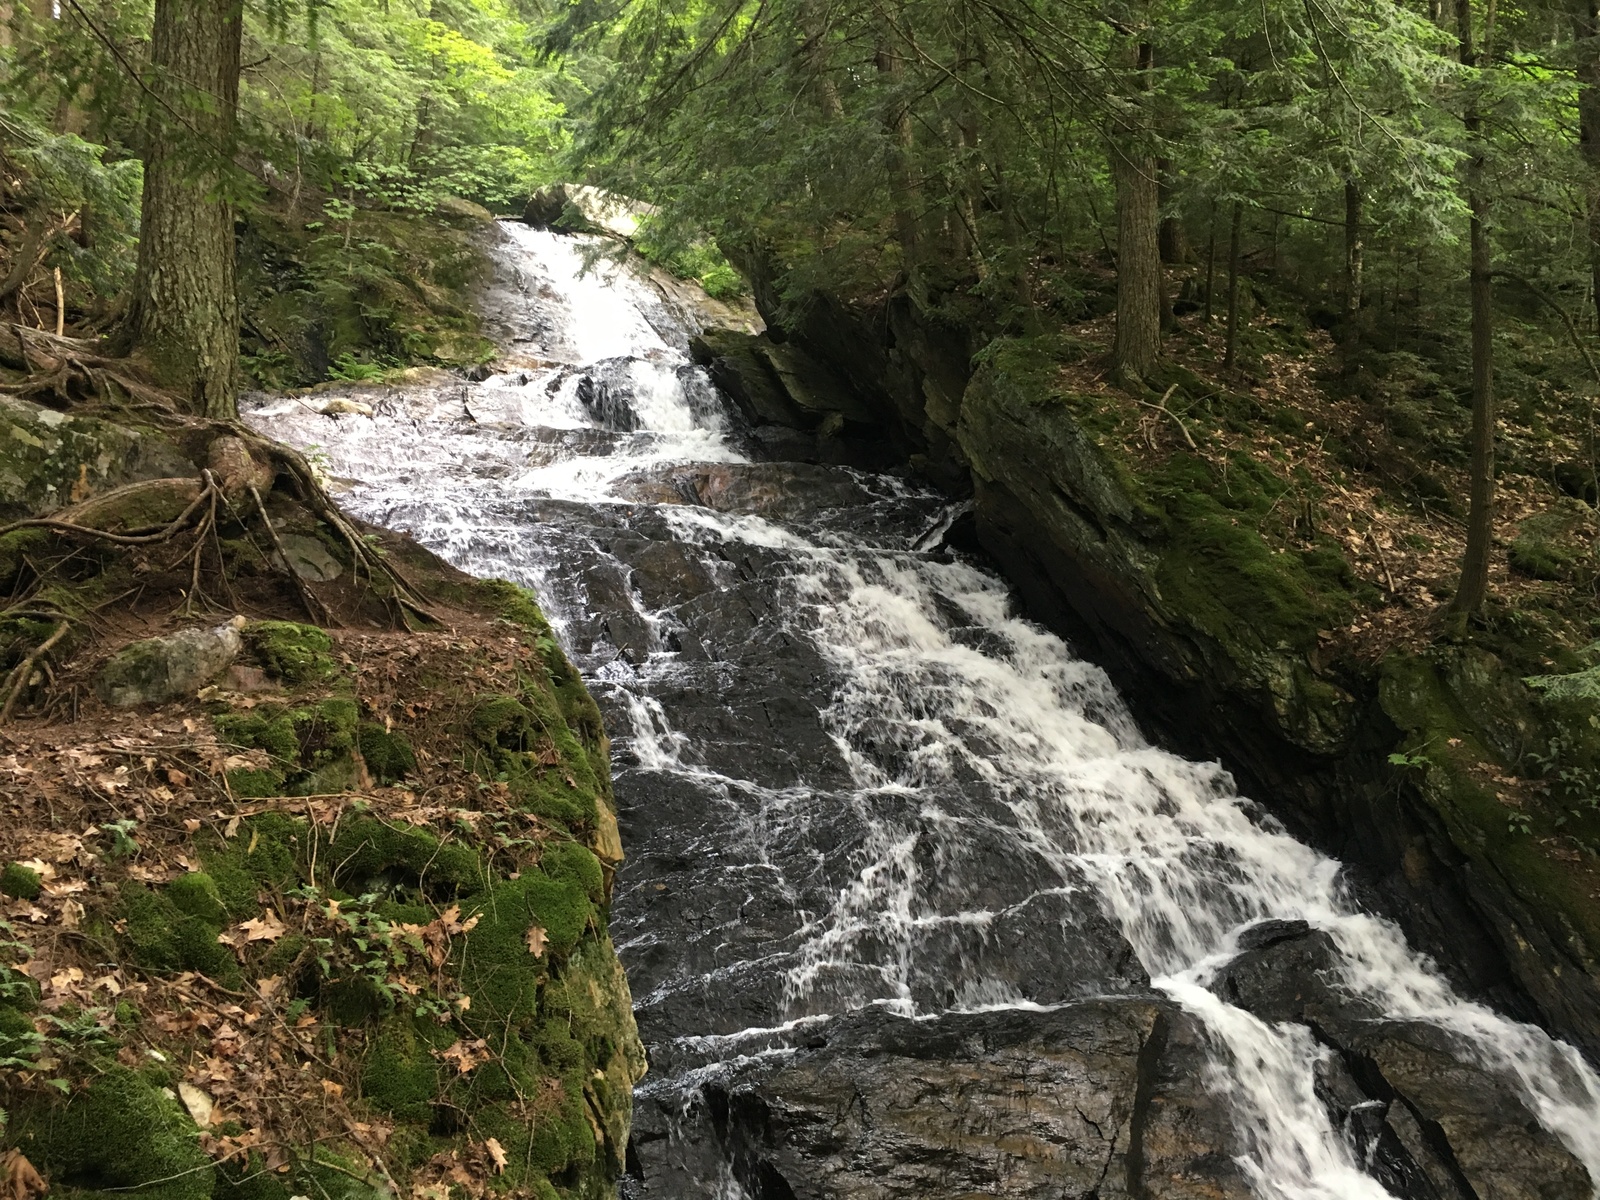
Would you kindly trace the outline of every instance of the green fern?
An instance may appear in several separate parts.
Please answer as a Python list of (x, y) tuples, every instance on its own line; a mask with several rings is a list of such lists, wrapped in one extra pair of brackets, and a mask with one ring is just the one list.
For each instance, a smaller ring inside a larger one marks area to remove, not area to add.
[[(1563, 674), (1540, 675), (1525, 677), (1524, 682), (1530, 687), (1542, 692), (1547, 698), (1557, 700), (1600, 700), (1600, 663), (1579, 671)], [(1594, 642), (1582, 652), (1585, 656), (1600, 654), (1600, 642)]]

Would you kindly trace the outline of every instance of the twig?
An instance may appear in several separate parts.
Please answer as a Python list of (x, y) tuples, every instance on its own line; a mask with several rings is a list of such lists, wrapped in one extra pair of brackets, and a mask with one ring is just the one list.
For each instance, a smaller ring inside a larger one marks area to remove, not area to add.
[(64, 619), (52, 634), (41, 644), (11, 673), (7, 683), (8, 691), (4, 705), (0, 710), (0, 725), (8, 721), (18, 700), (22, 694), (35, 667), (43, 656), (47, 653), (63, 638), (70, 628), (70, 623)]
[(1162, 396), (1159, 403), (1153, 404), (1144, 400), (1136, 400), (1139, 404), (1165, 414), (1172, 419), (1182, 434), (1190, 450), (1198, 450), (1197, 444), (1182, 419), (1173, 411), (1167, 407), (1167, 401), (1178, 388), (1179, 384), (1172, 384)]
[(53, 270), (57, 312), (55, 336), (60, 337), (64, 336), (65, 301), (62, 274), (59, 266)]
[(1398, 595), (1393, 576), (1382, 548), (1370, 526), (1366, 531), (1366, 536), (1371, 543), (1376, 553), (1385, 575), (1390, 593)]

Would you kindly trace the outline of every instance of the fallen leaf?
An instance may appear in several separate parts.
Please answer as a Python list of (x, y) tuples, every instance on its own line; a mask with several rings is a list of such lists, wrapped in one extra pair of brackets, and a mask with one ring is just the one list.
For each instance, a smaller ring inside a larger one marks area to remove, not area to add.
[(324, 1079), (320, 1081), (322, 1089), (326, 1095), (335, 1098), (341, 1097), (343, 1093), (343, 1089), (342, 1085), (332, 1080)]
[(265, 941), (273, 941), (287, 933), (289, 929), (269, 909), (262, 917), (249, 920), (241, 924), (239, 928), (244, 933), (246, 942)]
[(490, 1156), (494, 1174), (503, 1174), (507, 1164), (507, 1154), (496, 1138), (490, 1136), (485, 1143), (485, 1148)]
[(187, 818), (183, 820), (183, 825), (187, 833), (193, 833), (198, 832), (201, 827), (202, 823), (199, 819), (193, 818)]
[(0, 1196), (7, 1200), (31, 1200), (35, 1197), (41, 1197), (48, 1193), (49, 1186), (19, 1149), (12, 1149), (0, 1154)]
[(535, 956), (540, 956), (544, 954), (547, 944), (547, 932), (545, 928), (538, 926), (531, 926), (526, 933), (526, 944), (529, 953)]
[(215, 1105), (211, 1097), (202, 1089), (186, 1081), (177, 1083), (178, 1096), (196, 1124), (202, 1128), (208, 1127), (212, 1122)]
[(454, 1064), (459, 1074), (466, 1074), (490, 1059), (485, 1039), (479, 1039), (469, 1044), (460, 1039), (438, 1054), (441, 1058)]
[(257, 979), (256, 986), (257, 990), (263, 1000), (270, 1003), (282, 989), (285, 981), (283, 975), (274, 975)]

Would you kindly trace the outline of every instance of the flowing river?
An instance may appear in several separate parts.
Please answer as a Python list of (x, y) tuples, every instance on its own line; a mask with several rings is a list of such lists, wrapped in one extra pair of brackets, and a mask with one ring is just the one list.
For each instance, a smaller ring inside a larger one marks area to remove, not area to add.
[(1591, 1197), (1600, 1178), (1600, 1080), (1572, 1048), (1459, 997), (1389, 922), (1360, 911), (1341, 887), (1340, 864), (1291, 838), (1237, 792), (1221, 766), (1183, 760), (1148, 743), (1102, 672), (1021, 614), (1000, 577), (943, 544), (959, 508), (903, 477), (757, 460), (738, 416), (686, 354), (694, 319), (643, 279), (610, 267), (584, 272), (581, 240), (504, 224), (485, 312), (505, 351), (492, 378), (361, 390), (374, 413), (324, 416), (303, 398), (257, 398), (246, 417), (255, 427), (314, 453), (359, 517), (406, 531), (463, 569), (533, 588), (605, 712), (614, 741), (616, 792), (628, 860), (619, 879), (611, 928), (629, 973), (652, 1072), (640, 1086), (625, 1194), (633, 1197), (992, 1196)]

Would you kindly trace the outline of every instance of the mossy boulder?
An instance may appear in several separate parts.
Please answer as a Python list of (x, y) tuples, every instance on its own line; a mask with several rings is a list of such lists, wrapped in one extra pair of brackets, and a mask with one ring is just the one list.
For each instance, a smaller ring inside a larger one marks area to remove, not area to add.
[(8, 521), (53, 511), (119, 485), (140, 480), (179, 477), (191, 479), (199, 474), (195, 466), (180, 454), (168, 439), (125, 425), (82, 414), (65, 414), (13, 396), (0, 395), (0, 519)]
[(1317, 754), (1334, 754), (1348, 743), (1359, 711), (1354, 697), (1311, 665), (1321, 633), (1353, 612), (1360, 586), (1335, 548), (1318, 544), (1292, 551), (1269, 544), (1257, 529), (1283, 488), (1247, 455), (1232, 456), (1225, 476), (1200, 456), (1175, 454), (1158, 468), (1136, 470), (1120, 451), (1124, 418), (1114, 400), (1071, 393), (1061, 383), (1059, 357), (1050, 339), (1011, 339), (992, 343), (963, 395), (952, 433), (972, 471), (980, 531), (1016, 576), (1041, 575), (1078, 605), (1078, 614), (1107, 645), (1133, 650), (1141, 667), (1181, 690), (1240, 698), (1289, 743)]
[(244, 642), (252, 654), (270, 674), (292, 685), (309, 684), (323, 681), (337, 673), (337, 665), (332, 656), (332, 640), (325, 631), (317, 627), (285, 621), (259, 621), (246, 626), (243, 632)]
[(417, 771), (417, 761), (415, 751), (405, 737), (370, 721), (358, 728), (358, 743), (361, 755), (372, 777), (382, 783), (394, 783)]
[(239, 654), (242, 644), (237, 624), (227, 623), (209, 629), (197, 628), (132, 643), (109, 659), (96, 677), (95, 688), (101, 699), (113, 707), (123, 708), (149, 703), (161, 703), (193, 693), (223, 670)]
[(1557, 581), (1573, 580), (1581, 573), (1593, 573), (1595, 566), (1595, 548), (1600, 531), (1593, 509), (1579, 500), (1566, 499), (1554, 507), (1527, 517), (1519, 523), (1507, 557), (1511, 567), (1520, 573), (1538, 579)]
[(197, 1128), (178, 1102), (135, 1071), (113, 1064), (81, 1090), (53, 1101), (46, 1097), (12, 1112), (11, 1136), (16, 1146), (60, 1187), (92, 1192), (129, 1190), (153, 1200), (211, 1200), (216, 1180), (212, 1161), (199, 1145)]

